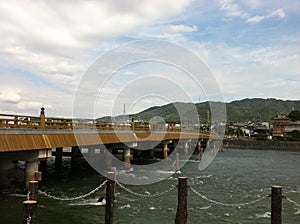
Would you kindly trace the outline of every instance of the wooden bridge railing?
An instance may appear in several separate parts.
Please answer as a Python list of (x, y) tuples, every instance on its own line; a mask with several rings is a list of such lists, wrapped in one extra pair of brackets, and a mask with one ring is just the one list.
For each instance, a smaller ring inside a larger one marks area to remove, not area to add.
[(42, 114), (38, 116), (16, 115), (6, 114), (0, 114), (0, 128), (4, 129), (7, 128), (20, 128), (24, 129), (28, 128), (35, 129), (74, 129), (78, 128), (83, 129), (96, 128), (100, 130), (124, 130), (147, 131), (154, 130), (159, 131), (178, 132), (182, 131), (189, 132), (194, 130), (191, 128), (182, 127), (180, 124), (169, 123), (165, 124), (150, 124), (147, 122), (137, 121), (139, 122), (129, 122), (125, 121), (111, 122), (101, 120), (87, 119), (76, 119), (68, 118), (50, 117), (46, 117)]

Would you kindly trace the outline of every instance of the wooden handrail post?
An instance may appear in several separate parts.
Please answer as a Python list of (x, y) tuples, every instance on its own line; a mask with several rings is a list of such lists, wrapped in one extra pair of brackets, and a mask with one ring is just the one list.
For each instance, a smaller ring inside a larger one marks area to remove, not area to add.
[(271, 224), (282, 224), (282, 187), (280, 186), (272, 186), (271, 203)]
[(134, 118), (132, 118), (131, 123), (131, 130), (134, 131), (135, 129), (135, 125)]
[(175, 224), (187, 224), (188, 213), (187, 208), (187, 178), (185, 177), (178, 177), (178, 203), (176, 215), (175, 222)]
[(18, 116), (15, 116), (14, 119), (14, 127), (17, 127), (18, 125)]
[(40, 128), (44, 129), (45, 127), (45, 108), (43, 107), (41, 108), (40, 117)]
[(106, 185), (106, 199), (105, 216), (105, 224), (113, 224), (113, 215), (115, 192), (115, 172), (108, 172), (108, 177)]

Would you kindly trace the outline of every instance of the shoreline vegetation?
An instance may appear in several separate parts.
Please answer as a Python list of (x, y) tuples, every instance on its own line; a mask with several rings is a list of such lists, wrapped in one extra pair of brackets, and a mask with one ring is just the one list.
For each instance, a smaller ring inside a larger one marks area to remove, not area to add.
[(300, 153), (300, 141), (281, 141), (275, 140), (277, 141), (271, 140), (265, 140), (247, 139), (243, 139), (239, 138), (237, 139), (224, 139), (223, 142), (223, 146), (226, 150), (226, 148), (239, 149), (247, 149), (268, 150), (289, 151), (299, 151)]

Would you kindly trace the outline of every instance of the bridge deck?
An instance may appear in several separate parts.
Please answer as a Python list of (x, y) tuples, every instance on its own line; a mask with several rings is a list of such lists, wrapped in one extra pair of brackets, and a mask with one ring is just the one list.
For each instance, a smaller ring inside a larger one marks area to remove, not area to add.
[(19, 115), (0, 114), (0, 152), (19, 151), (40, 149), (77, 146), (104, 144), (110, 144), (132, 142), (153, 141), (157, 141), (181, 139), (206, 139), (210, 137), (210, 132), (200, 132), (191, 127), (184, 127), (178, 124), (171, 123), (167, 124), (150, 124), (146, 122), (108, 122), (89, 119), (51, 118), (46, 117), (42, 114), (38, 117)]

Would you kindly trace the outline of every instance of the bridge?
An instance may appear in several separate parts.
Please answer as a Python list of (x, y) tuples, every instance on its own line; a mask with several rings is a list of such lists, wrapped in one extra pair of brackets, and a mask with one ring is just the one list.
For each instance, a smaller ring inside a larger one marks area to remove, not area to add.
[[(75, 164), (76, 158), (82, 153), (87, 153), (91, 156), (101, 152), (103, 148), (108, 148), (110, 152), (116, 154), (129, 166), (134, 154), (135, 156), (140, 157), (143, 151), (138, 149), (147, 147), (149, 155), (153, 157), (156, 152), (161, 151), (162, 158), (166, 158), (171, 151), (176, 147), (180, 140), (184, 144), (180, 147), (185, 151), (190, 150), (193, 141), (200, 151), (205, 143), (211, 136), (209, 132), (199, 132), (199, 127), (189, 127), (174, 123), (154, 124), (138, 121), (111, 122), (92, 119), (62, 118), (56, 117), (46, 117), (44, 108), (41, 108), (40, 116), (35, 116), (4, 114), (0, 114), (0, 185), (7, 186), (16, 175), (11, 171), (15, 170), (13, 161), (25, 161), (25, 175), (24, 175), (26, 186), (28, 186), (29, 181), (37, 179), (39, 167), (44, 162), (52, 155), (54, 149), (56, 158), (55, 164), (57, 168), (61, 167), (62, 157), (65, 153), (64, 148), (71, 147), (71, 164)], [(119, 153), (121, 151), (121, 158)]]

